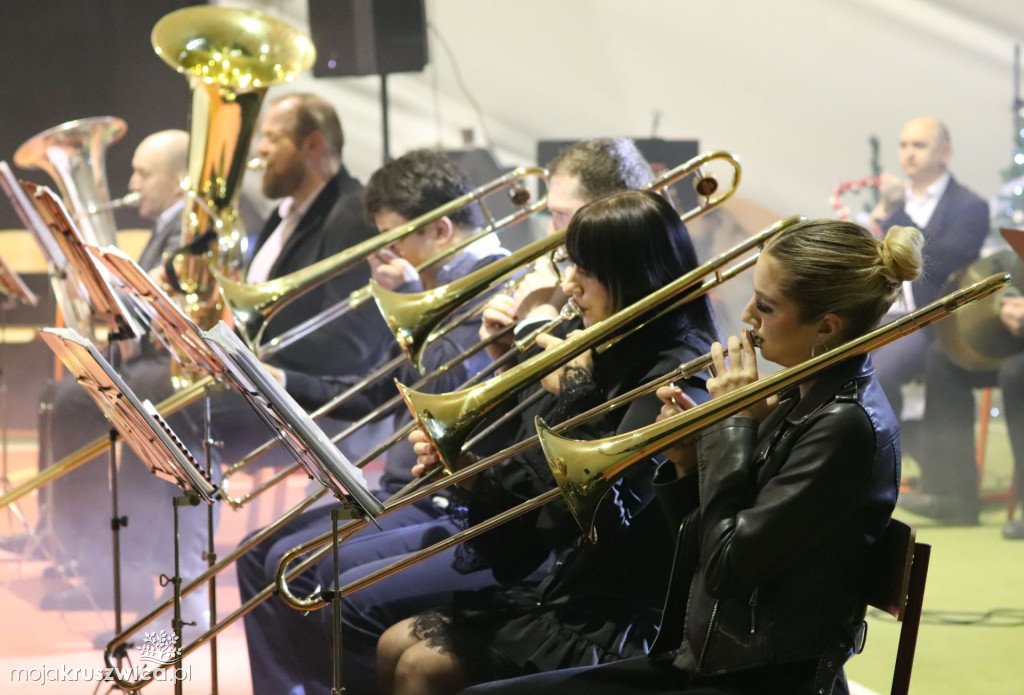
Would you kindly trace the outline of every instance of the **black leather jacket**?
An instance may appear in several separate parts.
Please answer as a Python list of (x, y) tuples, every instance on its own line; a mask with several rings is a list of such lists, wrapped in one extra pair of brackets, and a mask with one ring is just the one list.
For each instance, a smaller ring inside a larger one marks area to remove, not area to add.
[(779, 407), (759, 426), (747, 417), (731, 417), (703, 431), (698, 442), (698, 475), (675, 480), (675, 469), (670, 464), (659, 470), (659, 496), (675, 528), (681, 528), (670, 591), (657, 648), (680, 648), (674, 664), (695, 674), (712, 675), (800, 662), (820, 663), (814, 688), (845, 690), (840, 667), (854, 651), (865, 611), (864, 586), (868, 557), (891, 516), (898, 492), (900, 452), (898, 424), (865, 356), (845, 361), (821, 373), (803, 399), (796, 389), (783, 394)]

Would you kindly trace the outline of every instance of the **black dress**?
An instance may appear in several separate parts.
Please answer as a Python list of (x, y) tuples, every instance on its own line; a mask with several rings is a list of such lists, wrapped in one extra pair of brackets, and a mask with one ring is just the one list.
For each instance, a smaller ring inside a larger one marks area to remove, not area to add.
[[(502, 586), (456, 595), (451, 611), (432, 611), (415, 618), (414, 634), (435, 646), (454, 653), (475, 680), (486, 680), (583, 665), (603, 663), (646, 653), (655, 636), (665, 591), (672, 542), (652, 493), (653, 463), (635, 465), (618, 481), (599, 506), (596, 527), (600, 543), (588, 543), (561, 499), (487, 533), (473, 541), (468, 553), (484, 557)], [(710, 340), (691, 331), (676, 314), (653, 323), (595, 358), (592, 378), (578, 379), (539, 407), (549, 424), (564, 420), (666, 372), (708, 351)], [(481, 474), (468, 500), (468, 523), (474, 524), (553, 488), (554, 479), (539, 447)], [(661, 406), (653, 393), (621, 409), (605, 413), (568, 433), (576, 439), (594, 439), (652, 424)], [(701, 377), (679, 383), (697, 403), (708, 399)], [(530, 584), (523, 580), (553, 553), (556, 559), (540, 583)], [(522, 441), (536, 432), (532, 416), (522, 417), (512, 441)]]

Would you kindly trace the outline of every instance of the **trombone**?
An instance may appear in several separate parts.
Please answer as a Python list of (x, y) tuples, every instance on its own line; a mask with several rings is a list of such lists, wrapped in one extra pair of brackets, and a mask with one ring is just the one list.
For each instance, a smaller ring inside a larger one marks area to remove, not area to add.
[[(282, 558), (275, 584), (267, 587), (191, 643), (183, 647), (182, 656), (188, 655), (278, 591), (292, 605), (308, 611), (327, 604), (320, 599), (302, 599), (294, 596), (287, 587), (287, 580), (311, 566), (329, 552), (334, 532), (323, 535), (289, 552)], [(536, 445), (538, 439), (534, 437), (465, 468), (439, 481), (421, 486), (412, 492), (413, 483), (397, 493), (385, 505), (382, 516), (433, 494)], [(192, 592), (204, 582), (218, 574), (248, 550), (272, 535), (289, 521), (324, 496), (326, 491), (321, 489), (276, 520), (273, 524), (255, 534), (181, 589), (182, 597)], [(105, 648), (104, 659), (111, 667), (114, 653), (137, 631), (173, 605), (173, 600), (169, 599), (116, 636)], [(689, 300), (701, 296), (751, 266), (757, 256), (753, 256), (726, 270), (716, 269), (705, 263), (705, 275), (714, 271), (714, 275), (684, 299)], [(643, 386), (564, 422), (560, 427), (568, 429), (594, 416), (625, 404), (642, 394)], [(680, 366), (668, 375), (659, 379), (658, 385), (666, 381), (689, 377), (706, 368), (707, 361), (706, 357)], [(343, 527), (339, 537), (346, 538), (359, 531), (367, 521), (351, 521)], [(128, 690), (134, 690), (146, 684), (146, 680), (131, 682), (120, 680), (115, 671), (115, 679)], [(287, 568), (298, 556), (317, 550), (293, 568)], [(371, 459), (377, 454), (370, 452), (362, 461)], [(474, 528), (462, 533), (481, 533)]]
[[(256, 354), (264, 359), (300, 339), (325, 322), (336, 318), (359, 306), (369, 298), (369, 289), (365, 287), (354, 292), (340, 304), (314, 316), (273, 339), (265, 347), (261, 345), (263, 335), (270, 320), (295, 299), (327, 282), (345, 270), (412, 233), (471, 204), (480, 203), (489, 222), (483, 229), (431, 259), (418, 269), (443, 261), (484, 236), (525, 219), (546, 206), (546, 197), (530, 203), (531, 195), (523, 181), (536, 177), (547, 183), (547, 170), (536, 167), (520, 167), (405, 224), (369, 239), (288, 275), (255, 285), (232, 281), (223, 275), (215, 272), (223, 296), (234, 316), (236, 328)], [(507, 188), (512, 201), (519, 209), (497, 221), (481, 201), (482, 197)]]
[[(551, 252), (563, 243), (566, 230), (559, 230), (530, 244), (501, 260), (440, 288), (420, 293), (401, 293), (390, 291), (371, 281), (370, 287), (377, 304), (403, 350), (416, 365), (420, 366), (424, 347), (439, 335), (437, 327), (470, 297), (475, 295), (521, 267)], [(642, 190), (661, 191), (691, 174), (696, 174), (695, 189), (702, 200), (698, 205), (680, 216), (684, 223), (719, 206), (732, 196), (740, 183), (741, 167), (737, 157), (725, 151), (710, 151), (702, 154), (665, 173), (648, 183)], [(730, 187), (718, 193), (719, 185), (717, 178), (706, 173), (706, 166), (718, 160), (732, 166), (733, 178)]]
[[(371, 282), (370, 287), (379, 306), (405, 353), (420, 369), (424, 347), (456, 322), (469, 316), (470, 312), (437, 328), (471, 298), (521, 267), (555, 250), (564, 240), (564, 229), (531, 243), (519, 251), (449, 284), (421, 293), (404, 293), (390, 292)], [(680, 217), (684, 223), (721, 205), (734, 193), (740, 182), (741, 167), (735, 155), (722, 151), (712, 151), (700, 155), (661, 175), (646, 185), (644, 189), (660, 191), (692, 174), (696, 174), (695, 189), (704, 200)], [(516, 170), (525, 172), (516, 176), (513, 172), (376, 239), (360, 244), (321, 262), (330, 266), (340, 262), (342, 256), (357, 257), (353, 251), (392, 234), (408, 234), (411, 227), (420, 227), (475, 201), (483, 188), (498, 190), (510, 181), (519, 181), (527, 170)], [(298, 468), (297, 464), (282, 470), (261, 486), (242, 497), (232, 497), (225, 493), (225, 498), (236, 508), (275, 485)], [(384, 368), (389, 371), (398, 365), (396, 360), (375, 370), (356, 386), (315, 411), (313, 418), (326, 413), (355, 390), (380, 377)], [(719, 161), (727, 163), (734, 170), (730, 187), (719, 193), (719, 181), (705, 171), (706, 166)], [(230, 467), (225, 475), (226, 479), (277, 445), (273, 440), (255, 449)], [(388, 411), (394, 403), (390, 401), (331, 438), (333, 442), (339, 441), (370, 420)], [(378, 454), (408, 434), (412, 427), (397, 432), (373, 453)], [(764, 241), (760, 239), (737, 249), (737, 255)], [(485, 345), (479, 342), (470, 352), (481, 349)], [(734, 256), (720, 260), (720, 266), (730, 261)], [(292, 278), (306, 271), (298, 271), (283, 279)], [(286, 283), (298, 286), (298, 282), (290, 280)]]
[[(702, 356), (611, 401), (554, 427), (549, 427), (537, 417), (538, 435), (510, 447), (510, 457), (540, 442), (557, 483), (557, 487), (485, 521), (339, 588), (342, 594), (352, 593), (435, 554), (561, 497), (566, 503), (587, 538), (595, 542), (594, 518), (598, 504), (620, 474), (631, 465), (659, 453), (679, 440), (723, 419), (760, 400), (802, 381), (843, 360), (870, 352), (946, 317), (962, 307), (1004, 289), (1010, 282), (1009, 274), (997, 274), (945, 296), (926, 306), (823, 354), (759, 380), (720, 398), (714, 399), (673, 417), (636, 430), (596, 441), (571, 440), (559, 434), (591, 414), (606, 412), (678, 378), (684, 378), (706, 368), (711, 361), (710, 354)], [(288, 571), (286, 563), (313, 546), (316, 539), (285, 554), (278, 567), (277, 589), (293, 608), (310, 611), (328, 605), (323, 599), (296, 599), (287, 592), (286, 576), (295, 574), (301, 567)], [(504, 459), (506, 452), (499, 452), (425, 488), (410, 499), (399, 500), (394, 508), (435, 492), (446, 485), (459, 482)], [(384, 515), (392, 509), (385, 505)]]

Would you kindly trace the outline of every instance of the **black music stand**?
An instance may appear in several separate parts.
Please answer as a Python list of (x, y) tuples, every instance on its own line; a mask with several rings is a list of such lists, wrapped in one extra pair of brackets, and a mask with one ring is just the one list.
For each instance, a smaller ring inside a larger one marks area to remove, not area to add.
[[(0, 294), (5, 295), (0, 301), (0, 417), (3, 421), (0, 427), (0, 490), (6, 493), (10, 488), (10, 482), (8, 466), (9, 421), (8, 414), (6, 367), (6, 345), (7, 311), (10, 306), (19, 302), (33, 307), (37, 305), (38, 298), (0, 255)], [(34, 536), (34, 531), (15, 501), (8, 507), (8, 511), (21, 524), (33, 545), (37, 542)]]
[[(332, 510), (332, 521), (335, 575), (339, 572), (338, 549), (339, 541), (338, 524), (340, 517), (376, 519), (383, 509), (383, 505), (370, 491), (361, 470), (354, 467), (342, 453), (285, 390), (268, 372), (237, 336), (222, 322), (205, 334), (212, 347), (220, 353), (229, 372), (229, 378), (277, 434), (283, 444), (289, 449), (310, 476), (332, 492), (342, 504), (342, 508)], [(330, 597), (333, 607), (334, 663), (332, 695), (343, 695), (342, 678), (341, 617), (342, 591), (333, 591)]]
[[(69, 278), (67, 261), (52, 232), (30, 201), (7, 163), (0, 160), (0, 187), (8, 197), (16, 213), (36, 241), (46, 260), (51, 287), (66, 325), (73, 324), (88, 331), (84, 317), (88, 316), (88, 300), (78, 295), (78, 284)], [(38, 549), (57, 567), (67, 555), (53, 528), (52, 491), (47, 489), (42, 491), (39, 506), (40, 530), (36, 532), (29, 532), (29, 543), (22, 551), (22, 557), (29, 557)], [(41, 404), (41, 412), (48, 422), (52, 415), (52, 404)], [(46, 465), (51, 465), (52, 461), (46, 454)], [(41, 456), (47, 451), (40, 447)]]
[[(173, 499), (174, 535), (174, 577), (161, 579), (172, 584), (174, 591), (174, 616), (172, 620), (175, 644), (180, 644), (182, 631), (180, 557), (178, 507), (199, 504), (200, 499), (212, 504), (219, 494), (212, 480), (162, 418), (150, 402), (140, 400), (90, 342), (72, 329), (41, 329), (40, 335), (89, 394), (123, 438), (153, 473), (178, 485), (184, 494)], [(181, 656), (179, 648), (175, 653), (173, 681), (176, 693), (181, 693)], [(115, 573), (115, 597), (119, 592), (119, 576)]]
[[(67, 263), (68, 276), (76, 282), (79, 295), (87, 300), (91, 317), (90, 329), (105, 325), (110, 364), (117, 364), (117, 345), (122, 341), (133, 340), (145, 334), (146, 330), (112, 286), (110, 277), (105, 268), (96, 262), (88, 251), (80, 231), (60, 199), (47, 187), (23, 181), (21, 186), (39, 217), (51, 232), (55, 241)], [(114, 609), (115, 633), (120, 633), (122, 626), (120, 540), (121, 529), (128, 524), (128, 519), (119, 513), (119, 500), (117, 480), (117, 455), (116, 444), (119, 430), (115, 427), (110, 430), (109, 454), (108, 458), (111, 487)]]
[[(225, 369), (219, 358), (206, 343), (199, 328), (135, 261), (119, 249), (87, 247), (91, 255), (99, 262), (121, 283), (124, 290), (132, 295), (139, 309), (149, 322), (152, 333), (165, 347), (176, 361), (193, 367), (197, 366), (214, 378), (222, 379)], [(203, 450), (205, 471), (213, 471), (212, 448), (222, 444), (212, 439), (210, 385), (204, 389)], [(207, 524), (208, 542), (205, 557), (209, 569), (217, 562), (214, 535), (214, 511), (212, 505), (207, 507)], [(212, 695), (218, 695), (218, 646), (216, 637), (209, 639), (211, 662)], [(217, 622), (216, 579), (211, 577), (207, 593), (211, 624)]]

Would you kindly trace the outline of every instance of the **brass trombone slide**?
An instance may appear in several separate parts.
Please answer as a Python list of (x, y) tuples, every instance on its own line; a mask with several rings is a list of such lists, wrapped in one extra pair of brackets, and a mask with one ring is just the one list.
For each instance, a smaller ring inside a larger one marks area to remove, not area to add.
[[(946, 317), (961, 307), (998, 291), (1010, 283), (1009, 274), (997, 274), (942, 298), (920, 309), (814, 358), (766, 377), (722, 397), (711, 400), (676, 416), (634, 431), (596, 441), (581, 441), (569, 439), (559, 434), (592, 414), (605, 411), (672, 381), (698, 372), (710, 365), (710, 354), (700, 357), (670, 373), (559, 425), (550, 428), (537, 417), (538, 435), (513, 446), (514, 454), (501, 452), (465, 468), (407, 498), (395, 501), (396, 508), (436, 492), (445, 485), (459, 482), (540, 442), (559, 487), (427, 548), (407, 556), (341, 588), (343, 595), (356, 591), (422, 560), (563, 496), (586, 537), (596, 541), (593, 524), (597, 506), (618, 475), (630, 465), (659, 453), (680, 439), (693, 433), (845, 359), (870, 352)], [(288, 591), (284, 577), (288, 562), (311, 549), (318, 538), (286, 554), (279, 565), (276, 580), (278, 591), (294, 609), (309, 610), (322, 607), (328, 603), (322, 599), (295, 600)], [(390, 502), (385, 505), (385, 515), (392, 508)]]
[[(473, 203), (478, 203), (482, 197), (509, 186), (513, 187), (513, 200), (525, 204), (528, 193), (521, 183), (524, 178), (539, 177), (546, 181), (547, 171), (536, 167), (521, 167), (452, 201), (387, 232), (375, 236), (336, 254), (288, 275), (254, 286), (232, 281), (218, 273), (217, 278), (221, 291), (235, 318), (236, 329), (258, 355), (265, 357), (260, 351), (263, 333), (272, 317), (301, 295), (327, 282), (345, 270), (410, 234)], [(492, 221), (481, 231), (427, 262), (433, 264), (461, 250), (469, 244), (503, 226), (516, 222), (547, 206), (544, 198), (496, 222)], [(288, 333), (287, 338), (289, 344), (308, 332), (308, 327), (323, 324), (323, 317), (314, 322), (310, 321), (299, 325), (307, 327), (297, 333)], [(353, 292), (348, 301), (350, 305), (362, 303), (365, 299), (366, 289)], [(285, 338), (283, 333), (277, 341), (270, 341), (274, 351), (283, 349)]]
[[(526, 264), (554, 250), (564, 242), (565, 230), (559, 230), (534, 242), (505, 258), (440, 288), (420, 293), (401, 293), (390, 291), (371, 281), (370, 286), (377, 304), (403, 350), (416, 365), (420, 365), (424, 347), (437, 336), (438, 326), (470, 297), (479, 293)], [(710, 151), (702, 154), (663, 174), (644, 186), (643, 190), (660, 191), (691, 174), (699, 176), (694, 186), (701, 198), (697, 206), (680, 216), (684, 223), (717, 207), (730, 198), (740, 184), (741, 166), (735, 156), (725, 151)], [(733, 168), (733, 179), (730, 187), (719, 193), (717, 179), (705, 174), (705, 167), (716, 161), (726, 162)]]
[[(292, 607), (308, 610), (322, 607), (326, 602), (319, 598), (304, 599), (294, 596), (287, 585), (289, 579), (317, 562), (330, 551), (334, 532), (323, 535), (290, 551), (282, 558), (274, 584), (266, 588), (183, 649), (183, 656), (187, 655), (278, 591)], [(531, 448), (539, 442), (533, 437), (473, 464), (439, 481), (427, 484), (425, 480), (416, 481), (397, 493), (385, 503), (381, 516), (430, 496), (483, 470)], [(689, 377), (706, 368), (709, 358), (704, 356), (679, 367), (665, 375), (561, 423), (559, 431), (567, 430), (588, 419), (624, 405), (665, 383)], [(274, 533), (288, 521), (323, 495), (324, 491), (319, 491), (267, 527), (256, 534), (182, 589), (183, 596), (193, 591), (202, 583), (218, 574), (241, 555)], [(143, 626), (173, 605), (169, 599), (130, 626), (107, 645), (104, 657), (109, 665), (114, 651)], [(688, 299), (696, 298), (750, 267), (756, 258), (749, 258), (706, 281)], [(347, 538), (362, 529), (366, 522), (353, 520), (339, 530), (340, 538)], [(377, 455), (372, 451), (354, 465), (359, 466)], [(302, 555), (311, 553), (294, 567), (287, 567)], [(145, 682), (121, 684), (131, 690)], [(404, 436), (411, 429), (411, 425), (397, 434)]]

